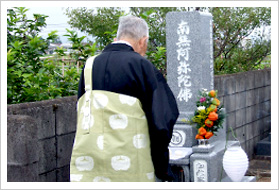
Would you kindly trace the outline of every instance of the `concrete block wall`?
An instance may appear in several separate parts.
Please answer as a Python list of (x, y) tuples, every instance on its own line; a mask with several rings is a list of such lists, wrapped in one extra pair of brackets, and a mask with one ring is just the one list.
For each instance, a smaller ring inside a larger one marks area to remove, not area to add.
[[(9, 105), (7, 110), (8, 118), (8, 130), (16, 130), (19, 126), (14, 124), (17, 118), (21, 118), (22, 116), (33, 119), (35, 123), (32, 125), (37, 126), (32, 129), (37, 132), (33, 141), (37, 143), (37, 148), (31, 149), (37, 152), (38, 156), (37, 165), (36, 164), (37, 170), (33, 173), (37, 172), (37, 178), (34, 180), (29, 175), (29, 180), (42, 182), (51, 182), (55, 181), (60, 182), (65, 181), (69, 181), (69, 164), (76, 127), (76, 96), (72, 97), (69, 97), (52, 100), (28, 103)], [(13, 139), (22, 138), (16, 133), (8, 133), (8, 139)], [(15, 147), (11, 147), (12, 143), (8, 141), (8, 151), (15, 151)], [(13, 175), (18, 170), (11, 170), (8, 171), (8, 176)], [(14, 167), (11, 163), (12, 161), (8, 156), (8, 168)], [(34, 154), (28, 150), (25, 151), (25, 155)], [(16, 161), (14, 165), (19, 165)], [(14, 181), (11, 177), (9, 181)], [(19, 172), (23, 175), (25, 172)], [(25, 143), (24, 140), (20, 143)], [(29, 125), (26, 122), (25, 125)], [(24, 175), (28, 178), (28, 176)]]
[(264, 69), (266, 70), (251, 71), (243, 73), (215, 76), (215, 87), (218, 91), (218, 96), (226, 109), (228, 115), (226, 124), (228, 140), (234, 140), (230, 127), (232, 128), (242, 147), (248, 155), (249, 159), (253, 158), (255, 151), (256, 143), (262, 139), (268, 136), (271, 130), (271, 69)]
[[(69, 167), (72, 148), (76, 127), (76, 96), (37, 102), (12, 105), (8, 105), (8, 121), (7, 125), (8, 129), (8, 181), (29, 181), (52, 182), (65, 182), (69, 181)], [(219, 91), (218, 95), (225, 107), (228, 115), (226, 123), (227, 133), (229, 140), (233, 140), (229, 127), (232, 127), (241, 143), (241, 145), (251, 159), (253, 155), (256, 143), (267, 136), (271, 129), (271, 73), (269, 69), (265, 70), (228, 75), (215, 76), (215, 88)]]

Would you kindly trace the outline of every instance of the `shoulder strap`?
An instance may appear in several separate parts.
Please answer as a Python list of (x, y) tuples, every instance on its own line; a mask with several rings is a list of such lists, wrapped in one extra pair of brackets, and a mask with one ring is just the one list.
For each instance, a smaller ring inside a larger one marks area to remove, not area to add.
[(85, 65), (84, 73), (85, 87), (85, 91), (89, 91), (93, 90), (92, 78), (93, 72), (93, 66), (94, 60), (96, 56), (96, 55), (92, 57), (90, 57), (88, 58)]

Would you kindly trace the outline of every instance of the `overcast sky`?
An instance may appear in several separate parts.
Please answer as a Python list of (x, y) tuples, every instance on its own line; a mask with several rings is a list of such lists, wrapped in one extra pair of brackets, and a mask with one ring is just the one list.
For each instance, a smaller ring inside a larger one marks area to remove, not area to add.
[[(32, 19), (34, 13), (37, 14), (43, 14), (48, 16), (50, 16), (46, 18), (47, 27), (43, 29), (41, 33), (42, 37), (46, 38), (51, 31), (56, 30), (59, 32), (57, 34), (59, 35), (62, 42), (63, 43), (68, 43), (67, 37), (63, 36), (64, 35), (67, 33), (66, 28), (70, 29), (70, 25), (66, 22), (69, 21), (69, 18), (64, 14), (67, 7), (25, 7), (29, 9), (30, 10), (26, 12), (28, 18)], [(86, 33), (82, 33), (77, 30), (78, 34), (79, 37), (85, 35), (86, 37)], [(92, 38), (90, 37), (88, 38), (92, 40)]]

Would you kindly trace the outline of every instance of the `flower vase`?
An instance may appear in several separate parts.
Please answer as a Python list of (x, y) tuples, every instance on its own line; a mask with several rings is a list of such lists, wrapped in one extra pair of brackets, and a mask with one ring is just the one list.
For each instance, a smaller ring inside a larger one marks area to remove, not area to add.
[(209, 139), (198, 139), (198, 146), (209, 146), (210, 144), (209, 143)]

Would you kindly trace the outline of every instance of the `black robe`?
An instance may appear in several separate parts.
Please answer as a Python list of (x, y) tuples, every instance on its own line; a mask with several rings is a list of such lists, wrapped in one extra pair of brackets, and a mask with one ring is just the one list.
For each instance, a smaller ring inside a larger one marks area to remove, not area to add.
[[(142, 107), (146, 115), (148, 121), (151, 144), (151, 155), (155, 170), (155, 175), (162, 180), (167, 180), (172, 178), (172, 172), (170, 171), (169, 160), (169, 153), (168, 146), (172, 137), (173, 127), (179, 114), (176, 101), (173, 94), (168, 86), (164, 77), (149, 61), (139, 54), (134, 51), (133, 48), (125, 44), (110, 44), (104, 49), (102, 53), (95, 58), (93, 68), (93, 75), (92, 79), (93, 85), (93, 90), (103, 90), (132, 96), (138, 98), (142, 104)], [(82, 72), (79, 85), (78, 96), (79, 99), (85, 92), (84, 85), (84, 75), (82, 70)]]

